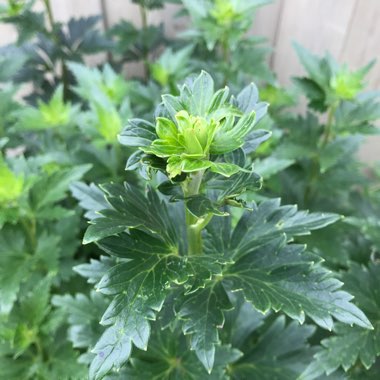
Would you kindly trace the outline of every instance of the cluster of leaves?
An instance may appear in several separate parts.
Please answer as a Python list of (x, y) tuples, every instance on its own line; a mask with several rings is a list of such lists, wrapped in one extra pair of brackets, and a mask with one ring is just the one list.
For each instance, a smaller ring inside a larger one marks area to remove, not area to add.
[(16, 45), (10, 45), (2, 48), (2, 54), (6, 54), (12, 62), (22, 58), (19, 70), (13, 74), (13, 81), (17, 83), (32, 83), (34, 91), (28, 98), (32, 102), (41, 97), (46, 100), (60, 83), (63, 87), (66, 100), (71, 97), (69, 86), (73, 79), (67, 67), (66, 62), (71, 61), (83, 62), (84, 57), (109, 49), (112, 45), (111, 41), (98, 31), (97, 27), (100, 19), (97, 15), (86, 18), (70, 19), (66, 24), (55, 22), (49, 0), (44, 0), (49, 26), (44, 23), (45, 13), (33, 11), (35, 0), (19, 1), (9, 0), (7, 6), (0, 10), (1, 21), (14, 24), (19, 32)]
[[(366, 313), (375, 329), (366, 332), (338, 324), (334, 329), (335, 335), (325, 337), (321, 342), (322, 347), (315, 356), (316, 360), (310, 364), (302, 378), (313, 380), (324, 373), (328, 375), (341, 368), (355, 378), (371, 378), (378, 370), (380, 350), (379, 307), (379, 297), (375, 284), (378, 279), (378, 260), (380, 249), (378, 234), (380, 205), (379, 200), (379, 177), (376, 168), (359, 161), (356, 154), (365, 136), (378, 133), (376, 122), (380, 116), (380, 101), (378, 92), (363, 92), (365, 76), (372, 64), (352, 73), (346, 66), (341, 66), (329, 55), (319, 58), (297, 44), (296, 50), (307, 74), (301, 78), (294, 78), (294, 83), (308, 99), (307, 116), (291, 115), (282, 107), (275, 107), (271, 115), (273, 132), (278, 138), (271, 146), (267, 145), (261, 152), (262, 157), (258, 164), (258, 173), (261, 165), (265, 171), (267, 161), (285, 161), (287, 168), (264, 182), (264, 196), (280, 196), (288, 202), (295, 202), (305, 208), (315, 211), (332, 211), (345, 215), (344, 220), (299, 241), (306, 243), (315, 252), (323, 257), (331, 269), (338, 270), (349, 291), (355, 295), (355, 301)], [(374, 364), (374, 371), (366, 371)]]
[[(99, 187), (80, 184), (74, 193), (88, 213), (91, 223), (84, 236), (84, 244), (95, 242), (108, 255), (75, 268), (106, 298), (108, 306), (101, 318), (103, 333), (97, 338), (95, 330), (85, 356), (90, 359), (90, 379), (100, 379), (115, 370), (113, 377), (137, 378), (142, 373), (149, 378), (259, 378), (262, 369), (270, 363), (274, 372), (284, 371), (290, 379), (306, 371), (316, 348), (309, 347), (306, 340), (314, 333), (315, 327), (285, 322), (284, 317), (276, 318), (270, 311), (281, 312), (302, 324), (307, 317), (322, 329), (333, 330), (335, 318), (342, 324), (356, 324), (358, 332), (373, 328), (367, 318), (351, 301), (352, 295), (340, 289), (343, 284), (321, 265), (322, 259), (314, 253), (305, 250), (305, 245), (291, 243), (294, 238), (329, 225), (340, 218), (337, 214), (301, 212), (294, 206), (281, 206), (278, 198), (257, 203), (243, 201), (246, 190), (260, 189), (261, 179), (253, 170), (250, 156), (269, 135), (266, 131), (255, 129), (256, 123), (266, 111), (266, 104), (258, 102), (258, 91), (252, 83), (235, 97), (229, 97), (227, 88), (215, 92), (213, 79), (204, 71), (198, 76), (189, 78), (181, 88), (179, 96), (165, 95), (156, 112), (156, 124), (141, 120), (131, 120), (120, 135), (120, 141), (125, 145), (139, 148), (130, 160), (129, 170), (143, 169), (155, 180), (156, 190), (149, 181), (138, 186), (111, 184), (101, 186), (107, 203), (97, 203)], [(74, 299), (64, 295), (56, 300), (75, 319)], [(296, 341), (289, 348), (278, 351), (270, 336), (280, 339), (288, 336)], [(80, 321), (72, 326), (73, 330), (90, 330), (90, 323)], [(254, 338), (262, 326), (259, 342)], [(270, 358), (262, 352), (266, 346), (269, 351)], [(239, 217), (234, 210), (244, 210)], [(78, 344), (76, 337), (72, 336), (74, 345)], [(154, 175), (157, 170), (163, 179)]]
[[(364, 135), (376, 133), (375, 121), (379, 118), (378, 93), (363, 93), (364, 79), (371, 65), (353, 73), (329, 56), (319, 58), (295, 46), (308, 75), (294, 79), (294, 89), (280, 89), (265, 61), (268, 50), (260, 37), (247, 36), (255, 10), (269, 0), (183, 0), (180, 14), (189, 16), (192, 27), (175, 40), (167, 39), (162, 26), (148, 25), (149, 12), (175, 0), (132, 0), (140, 10), (141, 29), (123, 20), (106, 34), (98, 31), (99, 17), (56, 23), (48, 0), (44, 1), (46, 14), (35, 12), (34, 0), (10, 0), (0, 7), (0, 20), (17, 26), (18, 43), (1, 49), (0, 66), (0, 378), (16, 379), (86, 379), (124, 379), (304, 379), (345, 378), (378, 378), (380, 345), (379, 263), (380, 171), (357, 161), (354, 155)], [(137, 60), (144, 68), (144, 79), (125, 80), (122, 76), (122, 64)], [(109, 63), (98, 69), (84, 66), (84, 56), (106, 50)], [(299, 91), (309, 98), (307, 116), (292, 116)], [(20, 84), (35, 83), (27, 105), (15, 99)], [(259, 94), (253, 80), (266, 85)], [(80, 218), (84, 208), (89, 227)]]
[(256, 9), (271, 2), (271, 0), (207, 0), (200, 2), (196, 0), (183, 0), (186, 12), (191, 17), (192, 28), (183, 32), (182, 37), (196, 42), (195, 57), (200, 57), (201, 61), (197, 64), (214, 73), (219, 86), (228, 84), (237, 90), (253, 79), (257, 82), (261, 83), (274, 82), (274, 77), (268, 66), (266, 60), (269, 49), (262, 43), (266, 41), (262, 37), (248, 36), (247, 32), (251, 26), (254, 13)]

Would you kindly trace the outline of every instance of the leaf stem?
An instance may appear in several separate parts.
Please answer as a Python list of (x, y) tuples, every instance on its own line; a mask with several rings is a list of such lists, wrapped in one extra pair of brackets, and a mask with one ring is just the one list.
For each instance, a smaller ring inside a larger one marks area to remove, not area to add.
[[(199, 219), (188, 210), (185, 203), (185, 209), (187, 232), (188, 255), (198, 255), (202, 254), (202, 230), (204, 227), (204, 219)], [(203, 176), (204, 171), (199, 171), (189, 176), (189, 180), (183, 184), (183, 190), (185, 198), (190, 196), (199, 194), (201, 184)]]
[(36, 221), (34, 217), (29, 218), (31, 219), (22, 219), (21, 222), (27, 237), (29, 248), (30, 246), (30, 252), (33, 254), (35, 251), (37, 246), (36, 235)]
[(325, 126), (324, 133), (322, 141), (322, 147), (326, 146), (326, 145), (330, 140), (332, 136), (332, 130), (333, 128), (335, 111), (339, 105), (339, 103), (335, 103), (329, 108), (328, 112), (327, 121)]
[(224, 81), (224, 86), (226, 86), (228, 81), (228, 75), (227, 70), (230, 68), (231, 64), (231, 55), (228, 41), (228, 37), (226, 33), (224, 33), (224, 36), (221, 41), (222, 58), (226, 66), (224, 73), (224, 78), (223, 83)]
[(48, 18), (51, 30), (52, 34), (53, 33), (54, 27), (54, 19), (50, 2), (50, 0), (43, 0), (44, 2), (44, 3)]

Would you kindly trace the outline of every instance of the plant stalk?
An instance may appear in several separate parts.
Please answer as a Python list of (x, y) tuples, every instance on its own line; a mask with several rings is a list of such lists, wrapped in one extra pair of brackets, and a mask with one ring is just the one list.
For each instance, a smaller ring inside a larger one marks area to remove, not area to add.
[[(185, 204), (185, 210), (187, 231), (188, 255), (202, 255), (202, 230), (204, 227), (203, 219), (198, 218), (189, 211)], [(204, 171), (199, 171), (190, 176), (190, 180), (183, 185), (183, 190), (185, 198), (195, 195), (199, 194), (201, 184)]]
[(329, 109), (328, 113), (327, 120), (324, 132), (324, 134), (322, 142), (322, 147), (326, 146), (326, 145), (330, 140), (332, 136), (332, 132), (334, 120), (334, 115), (337, 108), (339, 104), (333, 104)]
[(47, 13), (49, 24), (51, 31), (52, 33), (54, 29), (54, 19), (50, 2), (50, 0), (43, 0), (44, 2), (45, 8)]
[[(144, 47), (143, 45), (143, 62), (144, 76), (146, 80), (148, 80), (149, 72), (149, 52), (145, 45)], [(142, 5), (139, 5), (139, 8), (141, 17), (142, 29), (144, 33), (148, 29), (147, 12), (146, 8)]]

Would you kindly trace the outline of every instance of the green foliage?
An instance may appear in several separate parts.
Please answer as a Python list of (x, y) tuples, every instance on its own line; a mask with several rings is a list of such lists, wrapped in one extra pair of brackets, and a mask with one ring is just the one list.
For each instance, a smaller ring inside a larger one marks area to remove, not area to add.
[[(294, 80), (295, 88), (280, 88), (268, 66), (265, 38), (247, 35), (256, 9), (268, 0), (190, 1), (132, 0), (141, 17), (141, 28), (123, 19), (104, 34), (97, 16), (60, 23), (55, 21), (48, 0), (44, 1), (45, 13), (35, 12), (34, 1), (6, 1), (0, 8), (0, 21), (13, 24), (18, 30), (18, 43), (0, 48), (0, 379), (159, 379), (224, 380), (365, 379), (378, 379), (380, 362), (379, 269), (380, 169), (360, 162), (354, 157), (365, 135), (377, 133), (376, 121), (380, 118), (378, 92), (365, 92), (365, 77), (372, 64), (354, 72), (328, 55), (319, 58), (297, 44), (296, 49), (307, 74)], [(178, 16), (189, 15), (192, 26), (173, 41), (166, 37), (163, 25), (149, 25), (150, 11), (164, 7), (167, 2), (182, 3)], [(142, 68), (143, 78), (124, 79), (124, 63), (133, 61)], [(101, 51), (106, 64), (92, 69), (84, 65), (85, 56)], [(299, 116), (293, 108), (302, 94), (309, 100), (307, 111)], [(18, 91), (28, 82), (34, 86), (23, 102)], [(89, 223), (82, 221), (80, 207)]]
[(379, 273), (379, 266), (375, 264), (371, 264), (368, 269), (354, 263), (351, 269), (345, 274), (344, 279), (346, 283), (346, 287), (355, 295), (358, 303), (372, 320), (374, 330), (364, 331), (353, 327), (337, 324), (334, 329), (336, 335), (325, 339), (321, 341), (323, 348), (315, 356), (316, 360), (310, 364), (303, 375), (303, 378), (312, 379), (317, 377), (325, 372), (327, 375), (335, 371), (338, 367), (342, 367), (346, 372), (358, 362), (362, 364), (361, 372), (363, 372), (363, 367), (368, 370), (375, 362), (380, 353), (380, 327), (379, 323), (380, 319), (379, 308), (380, 302), (379, 295), (377, 291), (377, 284)]
[[(365, 171), (372, 172), (364, 163), (357, 161), (355, 155), (363, 139), (363, 135), (377, 133), (374, 122), (378, 117), (378, 93), (360, 93), (364, 87), (364, 77), (372, 64), (356, 72), (350, 72), (346, 66), (339, 67), (332, 57), (328, 55), (321, 59), (315, 56), (300, 46), (296, 45), (297, 52), (308, 76), (295, 79), (297, 85), (309, 101), (309, 109), (306, 117), (288, 117), (281, 108), (272, 113), (277, 125), (281, 126), (280, 137), (277, 143), (265, 153), (272, 154), (264, 159), (292, 160), (292, 164), (280, 174), (280, 179), (272, 177), (266, 184), (266, 195), (282, 195), (287, 201), (296, 202), (312, 210), (333, 211), (349, 216), (341, 222), (300, 240), (307, 243), (312, 250), (322, 256), (331, 268), (341, 268), (341, 277), (345, 284), (345, 289), (355, 296), (355, 302), (366, 314), (373, 326), (373, 330), (364, 330), (339, 323), (333, 327), (333, 333), (321, 340), (320, 347), (300, 378), (311, 379), (332, 375), (339, 367), (346, 372), (350, 378), (365, 378), (368, 369), (376, 363), (379, 354), (377, 314), (379, 309), (375, 282), (378, 277), (377, 260), (379, 249), (377, 236), (379, 203), (378, 194), (378, 177), (365, 175)], [(327, 112), (325, 123), (321, 123), (313, 111)]]
[[(132, 121), (121, 134), (121, 140), (124, 144), (141, 148), (146, 156), (140, 157), (141, 161), (150, 166), (152, 177), (158, 169), (167, 177), (165, 187), (167, 192), (171, 181), (173, 186), (179, 186), (178, 191), (171, 193), (173, 203), (159, 196), (157, 191), (148, 186), (146, 194), (133, 186), (112, 184), (102, 186), (107, 204), (96, 202), (98, 189), (81, 186), (73, 191), (86, 209), (97, 213), (88, 214), (92, 221), (84, 237), (84, 243), (94, 242), (113, 259), (79, 266), (76, 270), (89, 279), (104, 296), (112, 298), (100, 321), (106, 328), (92, 348), (95, 355), (90, 366), (90, 378), (99, 379), (124, 366), (126, 373), (134, 374), (140, 355), (132, 346), (150, 352), (150, 337), (160, 336), (160, 323), (171, 330), (164, 333), (177, 342), (178, 329), (190, 337), (185, 352), (194, 351), (197, 358), (212, 379), (224, 367), (224, 375), (239, 378), (255, 371), (241, 364), (234, 369), (227, 367), (229, 361), (236, 361), (240, 356), (237, 351), (232, 358), (219, 352), (232, 342), (225, 336), (224, 323), (236, 306), (233, 294), (241, 294), (254, 309), (266, 314), (271, 309), (285, 314), (302, 324), (308, 316), (321, 327), (332, 330), (334, 318), (342, 323), (355, 324), (358, 328), (371, 329), (372, 325), (362, 311), (351, 303), (352, 295), (340, 289), (342, 284), (323, 268), (317, 255), (305, 251), (305, 246), (290, 243), (293, 237), (310, 234), (310, 230), (323, 228), (340, 218), (336, 214), (299, 212), (294, 206), (280, 206), (279, 200), (269, 200), (258, 205), (251, 203), (243, 204), (247, 208), (233, 229), (229, 216), (230, 208), (226, 205), (242, 207), (238, 198), (249, 188), (253, 173), (245, 168), (250, 162), (243, 150), (255, 124), (255, 109), (260, 118), (265, 111), (265, 105), (258, 103), (257, 89), (251, 85), (228, 103), (228, 88), (214, 92), (213, 81), (207, 73), (203, 72), (182, 87), (178, 97), (165, 94), (156, 114), (156, 126), (141, 120)], [(147, 373), (167, 373), (186, 372), (186, 365), (177, 358), (164, 367), (143, 362)], [(194, 156), (193, 171), (183, 167), (173, 175), (171, 157), (188, 159)], [(209, 156), (223, 169), (223, 164), (234, 165), (244, 170), (230, 174), (229, 181), (221, 181), (226, 172), (208, 165)], [(314, 330), (308, 328), (300, 338), (300, 346)], [(188, 378), (200, 378), (195, 366)], [(159, 168), (153, 163), (154, 156), (164, 161)], [(187, 140), (187, 130), (192, 133), (192, 139)], [(297, 330), (296, 325), (291, 325), (289, 331)], [(231, 144), (218, 143), (229, 139)], [(225, 122), (219, 126), (219, 119)]]

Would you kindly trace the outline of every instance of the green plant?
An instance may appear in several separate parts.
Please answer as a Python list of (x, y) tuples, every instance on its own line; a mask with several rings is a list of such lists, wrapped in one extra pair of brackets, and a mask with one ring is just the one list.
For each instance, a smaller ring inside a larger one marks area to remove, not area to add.
[[(267, 104), (258, 102), (258, 91), (252, 83), (235, 97), (229, 97), (227, 88), (215, 92), (213, 79), (204, 71), (181, 87), (179, 96), (164, 95), (156, 113), (156, 124), (141, 120), (130, 120), (120, 137), (121, 144), (139, 148), (129, 161), (129, 169), (144, 168), (153, 179), (136, 187), (129, 184), (106, 184), (101, 187), (108, 204), (98, 203), (99, 188), (82, 184), (73, 190), (91, 221), (83, 240), (85, 244), (95, 242), (108, 255), (75, 268), (103, 295), (107, 307), (101, 319), (104, 331), (99, 338), (96, 332), (88, 338), (86, 361), (91, 357), (90, 379), (99, 379), (116, 369), (111, 376), (131, 378), (233, 378), (260, 378), (262, 368), (270, 366), (269, 374), (284, 371), (293, 379), (305, 369), (314, 351), (306, 342), (315, 330), (312, 323), (328, 330), (334, 328), (333, 317), (343, 324), (355, 324), (364, 332), (372, 327), (365, 315), (350, 302), (352, 295), (340, 289), (342, 283), (323, 267), (319, 256), (305, 250), (305, 245), (292, 244), (292, 239), (328, 225), (340, 219), (337, 214), (303, 212), (292, 206), (281, 206), (278, 199), (256, 203), (244, 201), (247, 192), (258, 190), (261, 185), (261, 177), (252, 171), (252, 163), (247, 154), (253, 152), (270, 134), (254, 127), (265, 112)], [(81, 297), (58, 296), (55, 302), (68, 312), (74, 330), (87, 330), (94, 319), (76, 321), (76, 311), (73, 306)], [(282, 313), (302, 324), (307, 317), (309, 325), (301, 326), (274, 315), (273, 311)], [(296, 343), (279, 350), (274, 342), (288, 337)], [(80, 344), (75, 336), (70, 336), (75, 346)], [(270, 356), (263, 355), (262, 350), (270, 350)]]
[(68, 187), (72, 181), (81, 179), (84, 173), (89, 170), (89, 166), (79, 166), (72, 168), (55, 168), (40, 162), (36, 159), (6, 158), (0, 156), (0, 284), (1, 291), (0, 306), (0, 378), (36, 379), (61, 378), (63, 372), (67, 378), (79, 378), (85, 375), (86, 368), (77, 362), (77, 354), (68, 343), (65, 337), (65, 326), (64, 314), (52, 309), (50, 304), (51, 296), (71, 287), (69, 285), (72, 278), (71, 266), (76, 262), (75, 255), (79, 244), (80, 214), (70, 206), (67, 196)]
[[(9, 0), (0, 7), (0, 19), (17, 27), (20, 36), (16, 44), (0, 50), (0, 378), (15, 380), (72, 380), (95, 379), (221, 379), (246, 380), (378, 379), (380, 364), (379, 263), (380, 167), (359, 162), (355, 155), (365, 135), (377, 133), (376, 122), (380, 117), (378, 92), (365, 92), (365, 76), (372, 64), (353, 72), (327, 55), (319, 59), (297, 44), (296, 49), (307, 74), (294, 80), (294, 88), (280, 88), (265, 62), (267, 50), (261, 38), (247, 36), (255, 9), (268, 1), (185, 0), (179, 14), (190, 14), (192, 29), (170, 41), (164, 34), (162, 26), (148, 25), (149, 10), (164, 6), (166, 1), (135, 0), (141, 12), (142, 29), (122, 21), (106, 38), (96, 29), (97, 18), (73, 20), (63, 25), (53, 20), (49, 1), (45, 1), (45, 14), (35, 12), (32, 1)], [(124, 80), (121, 65), (132, 60), (143, 63), (146, 77)], [(90, 69), (82, 63), (85, 55), (110, 48), (106, 64)], [(27, 106), (20, 100), (18, 89), (31, 80), (35, 84)], [(299, 115), (293, 108), (299, 94), (307, 95), (307, 112)], [(256, 86), (250, 83), (253, 77), (260, 85), (260, 99)], [(81, 207), (90, 226), (81, 217)]]
[(112, 47), (112, 42), (99, 32), (97, 28), (100, 18), (96, 16), (77, 19), (70, 19), (65, 25), (54, 20), (49, 0), (44, 0), (45, 11), (48, 22), (46, 24), (44, 12), (34, 12), (33, 7), (35, 0), (21, 1), (8, 0), (8, 6), (4, 6), (4, 10), (0, 8), (0, 18), (4, 22), (12, 23), (18, 30), (18, 40), (16, 44), (2, 48), (3, 52), (8, 55), (16, 62), (18, 57), (22, 57), (21, 64), (13, 75), (13, 81), (20, 84), (28, 82), (33, 84), (33, 92), (26, 98), (33, 103), (41, 96), (45, 100), (50, 97), (58, 85), (62, 85), (65, 100), (71, 99), (70, 87), (73, 78), (68, 70), (66, 62), (71, 61), (83, 62), (84, 56), (108, 50)]
[(256, 9), (270, 2), (272, 0), (207, 0), (203, 1), (191, 0), (182, 0), (183, 4), (192, 21), (192, 27), (182, 33), (181, 37), (188, 39), (196, 43), (194, 58), (198, 60), (198, 67), (209, 70), (215, 73), (217, 82), (222, 86), (227, 84), (239, 88), (245, 84), (253, 78), (260, 82), (273, 82), (274, 78), (265, 61), (269, 49), (262, 45), (265, 39), (246, 35), (251, 26), (254, 13)]
[[(379, 324), (379, 298), (374, 286), (378, 273), (378, 257), (380, 250), (378, 235), (380, 204), (379, 199), (379, 178), (375, 168), (358, 160), (356, 154), (365, 135), (377, 133), (376, 122), (380, 117), (378, 92), (364, 92), (364, 78), (373, 63), (355, 72), (350, 72), (346, 66), (339, 66), (330, 55), (319, 58), (297, 44), (295, 48), (308, 75), (294, 79), (296, 85), (308, 99), (309, 105), (306, 116), (293, 116), (282, 109), (275, 109), (272, 116), (279, 140), (260, 154), (271, 156), (258, 163), (258, 172), (266, 160), (275, 158), (279, 164), (285, 160), (286, 169), (265, 181), (264, 194), (268, 196), (280, 196), (289, 202), (296, 202), (314, 211), (333, 211), (346, 216), (343, 220), (300, 240), (324, 258), (331, 269), (338, 270), (347, 290), (353, 294), (357, 303), (370, 319), (374, 329), (366, 332), (338, 324), (333, 328), (336, 334), (321, 338), (321, 348), (301, 378), (314, 379), (325, 373), (329, 375), (342, 367), (353, 378), (366, 378), (378, 372), (378, 357), (380, 353)], [(319, 118), (315, 111), (324, 114), (324, 119)]]

